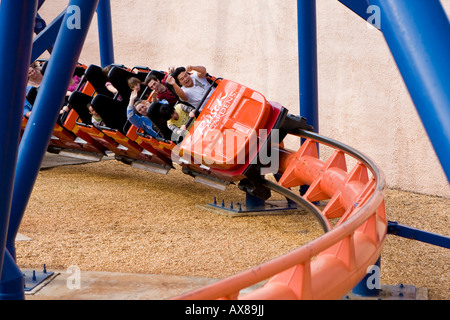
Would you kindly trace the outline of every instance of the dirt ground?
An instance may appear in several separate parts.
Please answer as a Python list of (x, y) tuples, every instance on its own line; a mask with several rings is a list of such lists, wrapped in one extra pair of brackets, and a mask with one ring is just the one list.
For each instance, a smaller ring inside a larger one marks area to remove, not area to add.
[[(268, 216), (232, 217), (212, 211), (205, 206), (216, 196), (219, 202), (224, 198), (227, 204), (245, 201), (245, 195), (234, 185), (229, 186), (225, 192), (197, 183), (179, 170), (171, 170), (166, 176), (134, 168), (114, 160), (94, 163), (56, 167), (40, 172), (26, 210), (19, 232), (33, 240), (16, 242), (17, 262), (20, 268), (38, 268), (44, 264), (50, 269), (63, 270), (72, 265), (78, 266), (81, 270), (174, 275), (221, 278), (262, 263), (300, 246), (321, 235), (322, 231), (316, 220), (309, 215), (299, 214)], [(404, 284), (427, 288), (429, 300), (450, 300), (450, 253), (448, 249), (389, 235), (384, 246), (381, 261), (381, 283), (391, 285)], [(389, 220), (430, 232), (450, 237), (449, 218), (450, 199), (393, 190), (386, 190), (386, 209)]]

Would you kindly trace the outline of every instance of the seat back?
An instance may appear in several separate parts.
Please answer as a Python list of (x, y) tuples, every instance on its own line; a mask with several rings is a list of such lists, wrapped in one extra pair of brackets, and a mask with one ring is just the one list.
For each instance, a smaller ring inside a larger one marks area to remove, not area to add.
[(92, 100), (91, 104), (96, 112), (100, 115), (106, 126), (119, 131), (125, 134), (127, 129), (126, 126), (128, 122), (126, 114), (127, 105), (123, 101), (119, 101), (107, 96), (101, 94), (97, 94)]
[(80, 118), (82, 122), (88, 125), (92, 125), (92, 117), (90, 113), (89, 114), (88, 104), (92, 101), (92, 97), (83, 93), (75, 91), (70, 96), (68, 100), (69, 106), (74, 109)]
[(35, 100), (38, 92), (38, 88), (34, 87), (31, 87), (28, 91), (26, 95), (26, 100), (32, 105), (34, 105)]
[(153, 123), (155, 125), (158, 127), (161, 133), (166, 140), (171, 140), (172, 132), (167, 125), (167, 121), (171, 118), (164, 119), (160, 113), (160, 109), (162, 105), (160, 102), (153, 102), (149, 107), (147, 113), (147, 115)]
[(102, 70), (102, 68), (96, 65), (91, 65), (86, 69), (85, 73), (85, 77), (88, 82), (92, 85), (97, 93), (100, 94), (107, 96), (112, 98), (115, 95), (107, 89), (105, 85), (108, 81), (107, 77), (105, 75)]

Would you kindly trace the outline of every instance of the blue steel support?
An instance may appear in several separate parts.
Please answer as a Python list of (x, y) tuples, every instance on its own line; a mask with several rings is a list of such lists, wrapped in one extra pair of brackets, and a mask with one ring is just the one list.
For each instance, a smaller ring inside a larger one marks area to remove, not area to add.
[(30, 117), (19, 147), (9, 227), (7, 238), (7, 248), (15, 260), (15, 251), (14, 242), (45, 153), (49, 142), (72, 75), (75, 68), (83, 45), (98, 1), (86, 0), (71, 0), (59, 33), (42, 82)]
[(317, 38), (316, 15), (316, 0), (297, 0), (298, 34), (298, 45), (299, 83), (300, 115), (306, 118), (309, 124), (313, 126), (315, 132), (319, 132), (318, 107), (318, 87), (317, 64)]
[[(15, 285), (7, 282), (0, 281), (0, 299), (20, 299), (23, 295), (23, 284), (21, 288), (22, 274), (6, 249), (6, 241), (12, 201), (14, 178), (19, 142), (20, 129), (24, 104), (28, 70), (31, 52), (31, 46), (33, 34), (33, 25), (37, 10), (37, 1), (2, 0), (0, 4), (0, 61), (4, 62), (0, 70), (0, 141), (2, 145), (0, 156), (0, 275), (8, 274), (10, 278), (15, 279)], [(13, 293), (5, 296), (1, 295), (2, 290), (6, 285)]]
[(367, 12), (368, 6), (369, 8), (368, 0), (337, 0), (340, 2), (362, 18), (362, 19), (367, 20), (369, 16)]
[(402, 237), (409, 239), (415, 240), (434, 245), (450, 249), (450, 238), (421, 230), (394, 222), (395, 221), (388, 221), (388, 234), (390, 234)]
[(53, 46), (59, 31), (66, 12), (65, 10), (59, 14), (51, 23), (34, 38), (33, 43), (33, 48), (32, 52), (31, 61), (35, 61), (44, 52)]
[(114, 50), (113, 41), (112, 24), (111, 11), (110, 0), (99, 0), (97, 10), (98, 29), (99, 37), (99, 41), (101, 60), (101, 66), (104, 67), (114, 63)]
[(369, 4), (379, 6), (381, 10), (381, 29), (388, 45), (405, 82), (416, 108), (446, 175), (450, 182), (450, 49), (450, 24), (447, 16), (440, 2), (436, 0), (432, 1), (414, 0), (403, 1), (393, 0), (369, 0)]

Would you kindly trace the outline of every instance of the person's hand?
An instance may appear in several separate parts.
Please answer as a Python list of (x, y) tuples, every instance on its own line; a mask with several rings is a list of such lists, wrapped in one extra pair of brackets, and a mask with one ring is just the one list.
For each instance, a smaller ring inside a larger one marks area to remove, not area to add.
[(173, 86), (174, 85), (176, 84), (174, 77), (169, 74), (166, 79), (166, 83)]
[(179, 128), (184, 131), (185, 129), (186, 131), (186, 125), (183, 125)]
[(137, 90), (133, 90), (130, 95), (130, 104), (133, 104), (138, 95), (138, 94)]
[(194, 70), (193, 66), (189, 65), (187, 66), (186, 67), (186, 72), (189, 73), (193, 71)]
[(195, 114), (194, 111), (192, 111), (189, 113), (189, 117), (194, 118), (195, 118)]

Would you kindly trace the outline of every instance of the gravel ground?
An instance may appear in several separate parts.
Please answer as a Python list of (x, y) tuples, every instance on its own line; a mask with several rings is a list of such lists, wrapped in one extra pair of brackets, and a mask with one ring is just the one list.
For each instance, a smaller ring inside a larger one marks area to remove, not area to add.
[[(234, 203), (245, 200), (244, 194), (234, 185), (229, 186), (225, 192), (199, 184), (179, 170), (171, 170), (166, 176), (133, 168), (117, 161), (100, 161), (102, 162), (57, 167), (40, 172), (19, 231), (23, 235), (30, 237), (33, 241), (17, 241), (16, 246), (18, 266), (22, 268), (37, 268), (45, 264), (48, 269), (63, 270), (74, 264), (82, 270), (174, 275), (221, 278), (262, 263), (300, 246), (321, 235), (323, 231), (313, 217), (301, 213), (297, 214), (271, 216), (232, 217), (214, 212), (205, 207), (216, 196), (219, 201), (223, 198)], [(439, 247), (390, 235), (386, 241), (381, 258), (382, 284), (396, 285), (401, 283), (427, 288), (429, 299), (446, 300), (450, 298), (449, 250)], [(449, 236), (449, 217), (450, 199), (436, 197), (394, 190), (386, 190), (386, 207), (388, 219), (423, 230)]]

